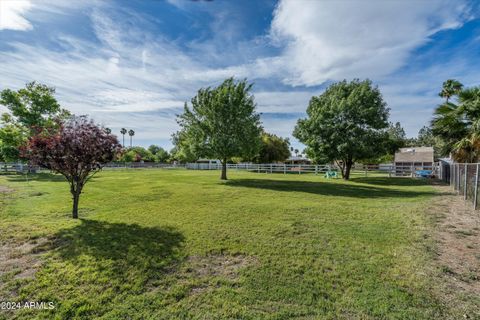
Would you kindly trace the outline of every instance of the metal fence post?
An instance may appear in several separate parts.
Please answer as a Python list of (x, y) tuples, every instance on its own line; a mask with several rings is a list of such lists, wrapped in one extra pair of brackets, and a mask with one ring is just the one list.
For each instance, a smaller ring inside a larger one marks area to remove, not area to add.
[(455, 180), (454, 179), (454, 173), (453, 168), (454, 170), (454, 165), (450, 164), (449, 166), (450, 174), (450, 186), (453, 186), (454, 187)]
[(466, 201), (467, 197), (467, 165), (465, 162), (464, 169), (465, 172), (464, 173), (464, 198)]
[(479, 170), (479, 165), (477, 162), (476, 169), (475, 185), (474, 188), (474, 210), (476, 210), (477, 204), (477, 194), (478, 188)]
[(457, 164), (456, 175), (456, 187), (457, 187), (456, 189), (459, 194), (460, 189), (459, 191), (460, 185), (460, 166), (461, 165)]

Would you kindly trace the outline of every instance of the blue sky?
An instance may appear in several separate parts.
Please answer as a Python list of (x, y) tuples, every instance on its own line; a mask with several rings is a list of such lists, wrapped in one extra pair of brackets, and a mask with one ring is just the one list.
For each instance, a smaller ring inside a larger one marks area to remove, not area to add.
[(433, 109), (441, 102), (438, 93), (444, 79), (456, 78), (468, 86), (479, 85), (480, 19), (478, 2), (457, 0), (447, 1), (328, 1), (300, 0), (280, 1), (266, 0), (220, 1), (155, 0), (109, 1), (88, 0), (80, 1), (46, 0), (0, 0), (0, 88), (19, 88), (34, 80), (56, 87), (57, 97), (63, 106), (77, 114), (88, 114), (117, 133), (123, 127), (136, 130), (135, 145), (157, 144), (171, 148), (170, 135), (178, 129), (174, 118), (200, 87), (218, 85), (226, 77), (247, 78), (255, 83), (254, 92), (266, 131), (291, 138), (293, 147), (302, 147), (290, 136), (297, 119), (304, 116), (310, 96), (321, 94), (329, 83), (344, 79), (369, 78), (380, 88), (391, 111), (391, 121), (400, 121), (409, 136), (415, 136), (420, 128), (430, 121)]

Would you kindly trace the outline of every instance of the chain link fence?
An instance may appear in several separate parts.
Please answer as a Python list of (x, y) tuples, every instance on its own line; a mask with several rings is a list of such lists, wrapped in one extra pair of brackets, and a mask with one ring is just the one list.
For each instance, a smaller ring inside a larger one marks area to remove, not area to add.
[(478, 190), (480, 170), (480, 163), (456, 163), (452, 164), (444, 164), (441, 166), (442, 170), (441, 178), (444, 182), (449, 183), (458, 194), (464, 197), (465, 200), (471, 202), (473, 205), (474, 209), (477, 209), (478, 203)]

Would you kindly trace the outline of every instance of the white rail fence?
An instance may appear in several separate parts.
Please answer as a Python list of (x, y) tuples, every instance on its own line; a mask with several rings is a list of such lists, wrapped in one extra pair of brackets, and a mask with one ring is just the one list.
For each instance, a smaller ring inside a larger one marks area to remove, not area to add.
[[(296, 164), (277, 164), (273, 163), (267, 164), (242, 163), (238, 164), (227, 164), (227, 169), (244, 170), (256, 172), (271, 173), (313, 173), (317, 174), (320, 173), (324, 173), (328, 171), (335, 171), (338, 169), (334, 166), (330, 165), (318, 165)], [(219, 170), (223, 167), (221, 164), (199, 163), (186, 163), (186, 169), (197, 170)]]
[(167, 163), (145, 162), (112, 162), (105, 165), (104, 168), (109, 169), (139, 169), (146, 168), (144, 169), (153, 168), (161, 168), (166, 169), (181, 168), (185, 168), (185, 164), (173, 163)]
[[(277, 164), (273, 163), (267, 164), (240, 163), (238, 164), (227, 164), (227, 169), (240, 170), (262, 173), (296, 173), (300, 174), (305, 173), (323, 174), (328, 171), (340, 171), (337, 165), (322, 165), (300, 164)], [(431, 171), (433, 176), (437, 176), (439, 168), (437, 164), (429, 165), (420, 164), (416, 165), (400, 166), (392, 164), (368, 165), (359, 165), (354, 166), (353, 170), (357, 172), (359, 171), (363, 172), (367, 175), (373, 172), (382, 173), (389, 176), (413, 177), (418, 176), (418, 171)], [(219, 170), (223, 167), (221, 164), (211, 163), (187, 163), (185, 166), (186, 169), (195, 170)]]
[[(161, 168), (166, 169), (181, 168), (185, 168), (185, 164), (169, 163), (141, 162), (113, 162), (105, 165), (103, 169), (136, 169)], [(26, 163), (17, 162), (19, 163), (0, 162), (0, 173), (33, 173), (38, 172), (44, 170), (49, 171), (37, 166), (33, 166)]]
[[(241, 163), (237, 164), (227, 164), (227, 169), (242, 170), (261, 173), (288, 173), (301, 174), (305, 173), (316, 174), (323, 174), (328, 171), (335, 171), (339, 172), (339, 168), (335, 165), (289, 164), (284, 164), (272, 163), (266, 164)], [(443, 177), (445, 174), (441, 172), (447, 170), (444, 166), (417, 164), (419, 165), (400, 166), (392, 164), (366, 165), (357, 164), (351, 169), (357, 172), (364, 172), (365, 176), (371, 173), (382, 173), (389, 176), (416, 177), (419, 170), (424, 170), (431, 171), (433, 175)], [(221, 164), (203, 163), (189, 163), (185, 164), (171, 163), (137, 162), (113, 162), (108, 164), (103, 168), (108, 169), (169, 169), (184, 168), (194, 170), (221, 170)], [(34, 173), (45, 169), (23, 163), (0, 163), (0, 173)]]

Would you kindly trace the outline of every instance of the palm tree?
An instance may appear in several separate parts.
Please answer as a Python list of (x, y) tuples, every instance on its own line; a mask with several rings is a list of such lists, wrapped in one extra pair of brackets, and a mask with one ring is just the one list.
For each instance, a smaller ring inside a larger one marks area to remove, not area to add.
[(128, 132), (128, 133), (130, 137), (130, 147), (132, 147), (132, 139), (135, 133), (134, 130), (130, 129)]
[(437, 107), (434, 113), (434, 118), (432, 122), (432, 132), (437, 136), (441, 138), (444, 144), (443, 153), (447, 154), (451, 152), (455, 161), (466, 162), (474, 162), (479, 160), (480, 152), (480, 87), (475, 87), (462, 90), (458, 94), (458, 105), (450, 102), (447, 102)]
[(121, 128), (121, 129), (120, 131), (123, 137), (123, 149), (125, 145), (124, 137), (125, 139), (125, 133), (126, 135), (127, 131), (125, 128)]
[(112, 130), (109, 128), (105, 128), (105, 132), (108, 134), (111, 134)]
[(294, 151), (296, 156), (298, 157), (299, 151), (300, 150), (296, 149)]
[(442, 90), (439, 94), (440, 97), (446, 98), (446, 103), (449, 103), (449, 98), (453, 96), (458, 95), (461, 91), (463, 87), (463, 84), (462, 84), (458, 81), (454, 79), (449, 79), (444, 82), (443, 83)]

